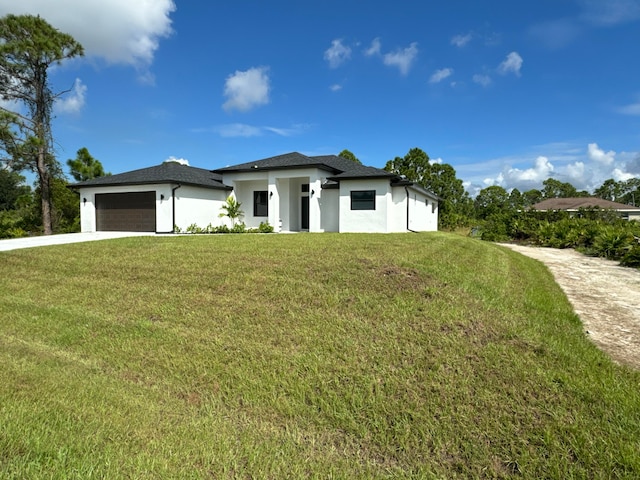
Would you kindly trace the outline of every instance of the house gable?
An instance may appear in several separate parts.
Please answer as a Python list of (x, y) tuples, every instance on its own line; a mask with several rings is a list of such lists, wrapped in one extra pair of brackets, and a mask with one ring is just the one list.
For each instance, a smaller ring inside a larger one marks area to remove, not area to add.
[(640, 220), (640, 207), (636, 207), (631, 205), (627, 205), (595, 197), (576, 197), (574, 198), (552, 198), (544, 200), (535, 204), (531, 207), (533, 210), (544, 211), (554, 211), (561, 210), (569, 212), (577, 212), (581, 209), (591, 209), (596, 208), (606, 210), (612, 210), (617, 212), (624, 218), (631, 220)]

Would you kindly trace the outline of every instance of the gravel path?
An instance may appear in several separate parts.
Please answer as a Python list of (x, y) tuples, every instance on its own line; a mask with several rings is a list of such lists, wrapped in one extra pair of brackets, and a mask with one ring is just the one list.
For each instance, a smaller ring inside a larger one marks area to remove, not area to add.
[(610, 355), (614, 361), (640, 369), (640, 270), (631, 268), (620, 267), (617, 262), (583, 255), (571, 249), (556, 249), (504, 244), (504, 246), (543, 262), (549, 269), (557, 282), (564, 291), (576, 312), (582, 321), (590, 337), (597, 346)]

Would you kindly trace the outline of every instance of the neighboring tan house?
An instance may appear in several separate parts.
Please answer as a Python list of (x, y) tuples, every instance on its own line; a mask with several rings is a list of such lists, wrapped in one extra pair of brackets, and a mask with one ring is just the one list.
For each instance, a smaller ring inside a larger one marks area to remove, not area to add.
[(640, 207), (636, 207), (594, 197), (578, 197), (576, 198), (553, 198), (542, 201), (533, 205), (532, 209), (540, 211), (556, 211), (561, 210), (576, 214), (580, 209), (592, 209), (596, 208), (616, 211), (621, 217), (627, 220), (636, 220), (640, 221)]
[(241, 204), (244, 215), (241, 219), (248, 228), (255, 228), (267, 221), (276, 231), (343, 232), (377, 232), (436, 231), (438, 221), (438, 197), (420, 186), (397, 175), (378, 168), (364, 166), (347, 159), (332, 155), (310, 157), (294, 152), (287, 154), (218, 169), (211, 171), (169, 161), (157, 166), (94, 179), (70, 185), (80, 193), (81, 228), (83, 232), (106, 231), (146, 231), (162, 233), (174, 232), (174, 227), (184, 230), (194, 224), (201, 227), (229, 224), (229, 219), (219, 217), (228, 196), (234, 196)]

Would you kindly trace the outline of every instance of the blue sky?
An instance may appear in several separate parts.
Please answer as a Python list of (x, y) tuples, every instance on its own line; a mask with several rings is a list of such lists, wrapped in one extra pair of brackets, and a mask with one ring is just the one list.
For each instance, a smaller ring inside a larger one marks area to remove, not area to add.
[(640, 174), (640, 0), (548, 0), (332, 1), (294, 1), (100, 0), (0, 0), (0, 14), (39, 14), (58, 29), (71, 34), (85, 46), (86, 56), (53, 69), (50, 78), (55, 91), (72, 89), (56, 106), (54, 133), (58, 158), (64, 162), (84, 146), (112, 173), (155, 165), (170, 157), (186, 159), (193, 166), (212, 169), (294, 151), (309, 155), (334, 154), (348, 148), (367, 165), (383, 167), (387, 161), (419, 146), (434, 160), (451, 164), (472, 193), (491, 184), (528, 191), (550, 176), (590, 191), (608, 178), (624, 180)]

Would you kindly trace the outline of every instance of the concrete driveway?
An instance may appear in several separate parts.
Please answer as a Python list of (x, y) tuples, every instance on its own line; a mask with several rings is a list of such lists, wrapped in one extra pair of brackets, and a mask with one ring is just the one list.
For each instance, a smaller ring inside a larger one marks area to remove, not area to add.
[(80, 233), (62, 234), (46, 236), (39, 236), (0, 240), (0, 251), (6, 251), (27, 248), (75, 243), (126, 237), (141, 236), (154, 236), (157, 234), (150, 232), (94, 232), (92, 233)]

